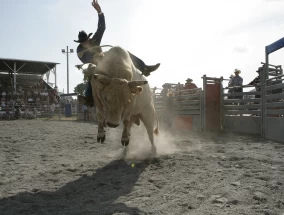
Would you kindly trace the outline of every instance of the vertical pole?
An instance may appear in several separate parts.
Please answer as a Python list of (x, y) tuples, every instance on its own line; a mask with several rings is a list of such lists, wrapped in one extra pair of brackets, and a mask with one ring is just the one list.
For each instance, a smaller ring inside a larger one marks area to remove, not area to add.
[(47, 108), (48, 106), (48, 118), (51, 118), (50, 105), (49, 94), (47, 98), (48, 103)]
[(16, 71), (17, 73), (16, 66), (16, 62), (14, 62), (14, 92), (16, 95)]
[(79, 113), (80, 109), (78, 99), (78, 94), (77, 97), (76, 105), (77, 109), (77, 120), (79, 120)]
[(16, 93), (16, 74), (17, 70), (16, 66), (16, 62), (14, 62), (14, 96), (12, 95), (13, 100), (12, 107), (12, 117), (15, 118), (15, 101), (16, 95), (15, 97)]
[(268, 73), (269, 71), (269, 56), (265, 49), (265, 69), (263, 69), (261, 76), (261, 104), (262, 102), (261, 109), (261, 126), (262, 124), (261, 136), (264, 140), (265, 139), (266, 127), (266, 87), (267, 83), (266, 81), (269, 77)]
[(57, 77), (56, 68), (56, 64), (54, 68), (55, 82), (55, 86), (57, 86)]
[(223, 98), (224, 100), (223, 92), (224, 94), (223, 85), (223, 75), (220, 79), (220, 128), (221, 126), (220, 130), (223, 131)]
[(61, 120), (61, 114), (62, 100), (60, 96), (59, 101), (59, 120)]
[(206, 86), (207, 82), (206, 75), (203, 75), (203, 130), (206, 131)]
[(203, 91), (204, 90), (200, 89), (199, 101), (200, 115), (200, 131), (203, 131), (203, 113), (202, 109), (203, 105), (202, 106), (203, 100)]
[(69, 54), (68, 45), (67, 48), (67, 94), (69, 94)]

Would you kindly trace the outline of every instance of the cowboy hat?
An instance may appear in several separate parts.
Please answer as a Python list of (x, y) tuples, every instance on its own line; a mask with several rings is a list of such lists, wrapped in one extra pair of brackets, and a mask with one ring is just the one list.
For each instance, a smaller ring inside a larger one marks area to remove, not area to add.
[(235, 73), (239, 73), (240, 75), (241, 71), (239, 69), (235, 69), (234, 72)]
[(87, 35), (87, 33), (86, 32), (82, 30), (82, 31), (79, 32), (78, 36), (78, 40), (74, 40), (74, 42), (80, 43), (84, 42), (89, 39), (89, 37), (94, 33), (91, 33)]
[(192, 82), (193, 80), (189, 78), (185, 80), (187, 81), (185, 82)]

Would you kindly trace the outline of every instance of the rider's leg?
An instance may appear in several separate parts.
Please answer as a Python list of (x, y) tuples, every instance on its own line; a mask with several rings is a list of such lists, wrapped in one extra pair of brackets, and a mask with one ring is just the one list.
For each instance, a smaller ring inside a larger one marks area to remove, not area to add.
[(156, 70), (157, 70), (160, 65), (160, 63), (159, 63), (155, 65), (150, 66), (145, 64), (143, 61), (131, 53), (129, 51), (129, 54), (135, 67), (141, 71), (143, 75), (148, 76), (150, 75), (150, 73)]
[(88, 97), (92, 97), (92, 87), (90, 82), (88, 80), (84, 94), (84, 96)]
[(92, 93), (92, 87), (90, 82), (88, 80), (84, 94), (85, 98), (84, 100), (85, 100), (84, 104), (90, 107), (94, 106), (94, 103)]

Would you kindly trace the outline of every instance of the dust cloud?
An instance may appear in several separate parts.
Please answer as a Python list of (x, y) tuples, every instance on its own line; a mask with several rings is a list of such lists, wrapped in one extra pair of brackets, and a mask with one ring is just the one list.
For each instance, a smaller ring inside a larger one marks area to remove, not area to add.
[[(136, 126), (134, 124), (131, 130), (130, 142), (127, 148), (127, 156), (124, 158), (127, 160), (146, 160), (152, 158), (152, 150), (150, 141), (144, 125)], [(179, 151), (178, 147), (175, 143), (175, 138), (173, 133), (164, 130), (160, 130), (159, 135), (154, 135), (154, 143), (156, 147), (157, 153), (156, 157), (173, 154)], [(107, 129), (107, 137), (115, 141), (117, 145), (117, 150), (113, 151), (107, 154), (112, 158), (123, 158), (123, 154), (125, 149), (120, 143), (121, 136), (122, 130), (122, 126), (121, 129)]]

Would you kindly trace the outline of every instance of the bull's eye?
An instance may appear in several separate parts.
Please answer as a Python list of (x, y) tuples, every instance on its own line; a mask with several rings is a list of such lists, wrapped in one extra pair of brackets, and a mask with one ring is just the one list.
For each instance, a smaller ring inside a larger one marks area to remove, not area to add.
[(107, 96), (105, 96), (104, 99), (107, 103)]

